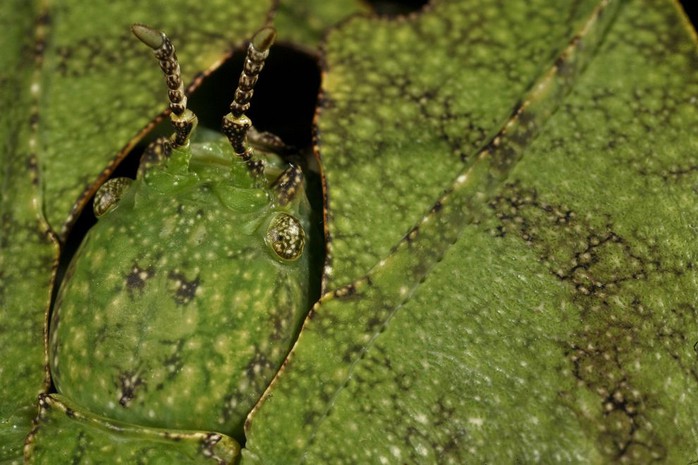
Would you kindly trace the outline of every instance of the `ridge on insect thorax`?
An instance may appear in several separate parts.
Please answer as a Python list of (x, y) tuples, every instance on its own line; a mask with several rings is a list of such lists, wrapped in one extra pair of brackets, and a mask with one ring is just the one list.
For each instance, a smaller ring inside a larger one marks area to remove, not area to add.
[(250, 144), (254, 151), (256, 156), (264, 164), (264, 171), (263, 176), (257, 177), (252, 175), (246, 162), (234, 156), (231, 151), (228, 140), (220, 133), (205, 129), (200, 129), (197, 133), (189, 147), (191, 155), (189, 160), (190, 170), (198, 174), (201, 179), (216, 179), (222, 175), (241, 188), (258, 188), (271, 189), (279, 178), (291, 165), (284, 157), (282, 153), (282, 147), (277, 148), (278, 152), (268, 150), (268, 147), (258, 145), (253, 139)]
[[(186, 147), (167, 148), (165, 155), (151, 155), (151, 153), (159, 154), (162, 148), (157, 146), (168, 143), (162, 140), (154, 142), (144, 155), (138, 177), (144, 181), (150, 188), (162, 193), (173, 193), (197, 185), (218, 191), (222, 202), (231, 209), (239, 211), (246, 205), (253, 207), (258, 204), (263, 204), (273, 207), (281, 207), (285, 210), (291, 209), (287, 202), (283, 205), (274, 189), (276, 183), (292, 166), (276, 153), (256, 151), (257, 156), (264, 164), (264, 174), (256, 177), (250, 172), (248, 164), (232, 154), (227, 140), (220, 134), (210, 132), (203, 141), (195, 139)], [(297, 187), (297, 191), (303, 191), (302, 183)], [(300, 201), (301, 195), (295, 195), (294, 199)]]

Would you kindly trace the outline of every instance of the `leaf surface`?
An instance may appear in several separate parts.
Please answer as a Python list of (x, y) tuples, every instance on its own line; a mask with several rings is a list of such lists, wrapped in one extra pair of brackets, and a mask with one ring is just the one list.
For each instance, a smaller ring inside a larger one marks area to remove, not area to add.
[(279, 39), (284, 43), (290, 43), (296, 47), (301, 47), (311, 54), (319, 53), (318, 47), (322, 40), (328, 28), (355, 14), (368, 13), (369, 9), (366, 3), (358, 0), (338, 0), (331, 2), (320, 0), (308, 0), (303, 2), (281, 1), (274, 10), (274, 26), (277, 30)]
[(0, 9), (0, 51), (0, 100), (4, 109), (0, 114), (0, 127), (2, 179), (0, 186), (0, 303), (0, 415), (0, 463), (10, 463), (21, 458), (23, 441), (31, 426), (31, 420), (36, 415), (35, 398), (45, 387), (44, 360), (44, 332), (45, 312), (49, 302), (52, 274), (57, 247), (42, 216), (39, 201), (39, 169), (35, 148), (36, 134), (34, 125), (36, 112), (31, 89), (34, 59), (33, 49), (35, 41), (34, 30), (38, 6), (34, 2), (14, 1)]
[(458, 172), (471, 165), (478, 150), (494, 136), (533, 83), (551, 65), (594, 9), (596, 1), (591, 0), (572, 3), (563, 8), (548, 2), (513, 2), (503, 8), (498, 2), (437, 2), (421, 14), (405, 20), (375, 19), (357, 19), (332, 32), (326, 45), (326, 76), (323, 86), (323, 100), (318, 119), (318, 142), (328, 190), (330, 251), (332, 270), (326, 277), (328, 290), (343, 285), (360, 276), (388, 253), (390, 249), (431, 205)]

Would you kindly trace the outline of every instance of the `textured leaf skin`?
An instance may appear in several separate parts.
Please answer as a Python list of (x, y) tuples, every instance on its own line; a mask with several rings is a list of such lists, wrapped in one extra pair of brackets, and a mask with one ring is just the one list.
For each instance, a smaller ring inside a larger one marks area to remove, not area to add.
[[(327, 73), (323, 88), (326, 102), (318, 118), (319, 148), (327, 178), (333, 263), (326, 276), (330, 289), (347, 281), (317, 304), (285, 366), (250, 419), (244, 463), (688, 463), (698, 456), (695, 361), (696, 321), (696, 222), (695, 169), (698, 80), (696, 45), (674, 4), (624, 1), (599, 49), (556, 112), (546, 119), (533, 109), (552, 95), (542, 95), (528, 108), (520, 90), (485, 93), (494, 105), (481, 108), (458, 78), (482, 71), (462, 65), (471, 55), (458, 56), (458, 40), (450, 47), (423, 45), (414, 39), (440, 22), (452, 26), (469, 17), (452, 11), (465, 3), (439, 2), (430, 11), (397, 25), (362, 19), (348, 22), (328, 37)], [(439, 73), (403, 73), (398, 61), (439, 64), (449, 77), (434, 88), (421, 84)], [(439, 203), (433, 203), (445, 185), (438, 172), (449, 157), (470, 180), (456, 180)], [(502, 109), (482, 121), (491, 124), (481, 131), (468, 131), (468, 111), (496, 110), (499, 98)], [(527, 110), (540, 129), (538, 139), (527, 138), (507, 124), (514, 119), (525, 125)], [(523, 159), (493, 183), (507, 145)], [(473, 138), (473, 149), (463, 157), (448, 144), (450, 134)], [(556, 56), (542, 53), (542, 66), (530, 72), (543, 77)], [(537, 41), (563, 48), (578, 29), (563, 29), (563, 41)], [(428, 212), (416, 227), (409, 224), (415, 213), (404, 213), (421, 199), (415, 209)], [(448, 212), (448, 201), (471, 221), (469, 226)], [(486, 29), (490, 37), (517, 34), (517, 29)], [(491, 71), (478, 90), (503, 77)], [(565, 63), (556, 62), (562, 81), (568, 70)], [(383, 181), (383, 173), (403, 169), (400, 174)], [(491, 165), (477, 148), (493, 153)], [(489, 57), (489, 63), (507, 70), (507, 65)], [(427, 114), (448, 115), (435, 123)], [(480, 2), (468, 11), (487, 11)], [(472, 31), (462, 24), (453, 31)], [(367, 205), (365, 198), (384, 200)], [(549, 35), (542, 29), (525, 32)]]
[(0, 9), (0, 26), (4, 32), (0, 36), (0, 101), (3, 109), (0, 113), (0, 162), (2, 166), (0, 188), (0, 463), (13, 463), (21, 458), (23, 439), (31, 428), (31, 421), (36, 413), (36, 397), (45, 387), (44, 332), (45, 312), (49, 302), (53, 266), (58, 252), (56, 244), (42, 216), (40, 197), (40, 168), (37, 160), (35, 121), (34, 97), (31, 92), (33, 56), (32, 51), (37, 6), (32, 2), (14, 1), (2, 5)]
[[(327, 71), (323, 86), (324, 97), (318, 120), (318, 136), (329, 195), (329, 215), (328, 226), (331, 243), (332, 271), (327, 277), (327, 288), (336, 288), (357, 278), (389, 253), (390, 249), (431, 205), (457, 173), (473, 161), (473, 156), (499, 128), (531, 84), (550, 64), (595, 5), (594, 1), (579, 2), (565, 11), (558, 5), (542, 1), (513, 3), (504, 8), (494, 2), (481, 5), (474, 2), (436, 2), (436, 6), (412, 20), (401, 21), (374, 19), (352, 21), (330, 35), (326, 48)], [(364, 196), (381, 200), (368, 207)]]
[(302, 47), (305, 51), (314, 55), (319, 52), (318, 48), (329, 26), (338, 23), (346, 18), (356, 14), (365, 13), (369, 11), (367, 4), (353, 0), (338, 0), (330, 2), (319, 0), (309, 0), (301, 2), (294, 1), (280, 2), (274, 12), (274, 26), (278, 32), (280, 40), (296, 47)]

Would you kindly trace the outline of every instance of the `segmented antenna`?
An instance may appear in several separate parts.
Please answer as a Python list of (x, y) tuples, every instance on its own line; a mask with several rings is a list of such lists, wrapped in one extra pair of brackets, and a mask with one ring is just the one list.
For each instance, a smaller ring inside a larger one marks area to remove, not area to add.
[(276, 36), (276, 30), (271, 27), (265, 27), (258, 31), (252, 38), (248, 48), (244, 65), (229, 113), (223, 117), (222, 130), (229, 140), (236, 154), (247, 163), (251, 172), (259, 177), (263, 174), (264, 168), (262, 161), (253, 159), (253, 153), (247, 142), (247, 134), (252, 125), (250, 120), (244, 113), (249, 109), (254, 87)]
[(184, 93), (184, 89), (179, 65), (173, 44), (164, 33), (142, 24), (134, 24), (131, 29), (134, 35), (145, 44), (152, 48), (155, 55), (164, 74), (167, 86), (171, 112), (170, 117), (175, 133), (172, 137), (172, 144), (176, 147), (188, 145), (191, 133), (197, 124), (197, 118), (195, 114), (186, 108), (187, 98)]

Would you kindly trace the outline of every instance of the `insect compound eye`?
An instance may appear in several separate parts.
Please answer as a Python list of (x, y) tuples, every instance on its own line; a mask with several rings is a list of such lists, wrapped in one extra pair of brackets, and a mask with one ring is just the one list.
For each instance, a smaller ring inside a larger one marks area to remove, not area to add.
[(292, 216), (284, 213), (279, 213), (271, 222), (267, 230), (265, 238), (266, 242), (281, 259), (292, 261), (298, 259), (301, 255), (303, 251), (305, 243), (305, 233), (302, 226), (298, 220)]
[(104, 183), (96, 192), (93, 203), (93, 210), (96, 217), (100, 217), (117, 206), (123, 194), (128, 188), (132, 184), (133, 180), (129, 178), (120, 177), (111, 179)]

